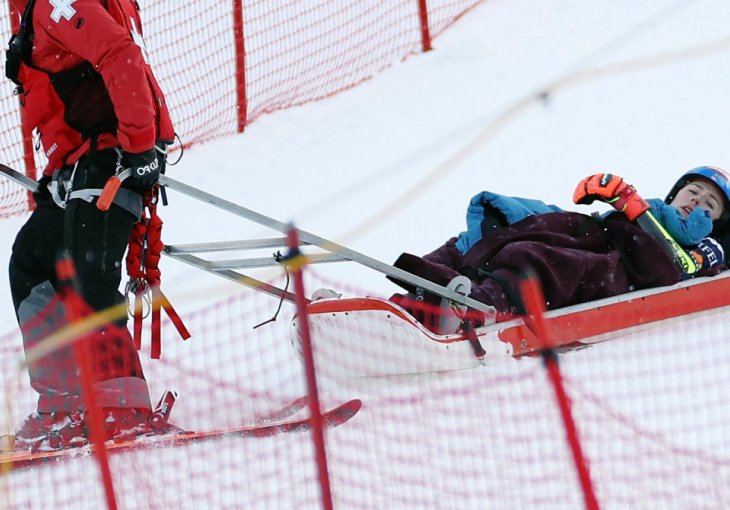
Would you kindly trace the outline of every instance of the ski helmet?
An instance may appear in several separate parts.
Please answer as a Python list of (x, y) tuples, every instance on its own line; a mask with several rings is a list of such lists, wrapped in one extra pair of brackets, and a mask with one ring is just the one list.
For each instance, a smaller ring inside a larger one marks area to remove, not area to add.
[(693, 180), (702, 179), (708, 180), (720, 190), (724, 199), (724, 211), (720, 218), (713, 223), (715, 227), (723, 226), (730, 218), (730, 176), (723, 170), (717, 167), (707, 166), (701, 166), (690, 170), (683, 174), (673, 186), (665, 199), (665, 203), (669, 204), (673, 201), (680, 189)]

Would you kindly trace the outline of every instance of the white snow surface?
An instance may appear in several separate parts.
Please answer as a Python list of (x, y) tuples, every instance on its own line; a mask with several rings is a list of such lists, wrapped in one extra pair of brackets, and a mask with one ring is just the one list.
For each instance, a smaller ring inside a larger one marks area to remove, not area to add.
[[(663, 197), (682, 172), (704, 163), (730, 168), (730, 27), (730, 2), (723, 0), (614, 0), (594, 3), (581, 0), (489, 0), (471, 11), (434, 41), (434, 51), (411, 57), (358, 86), (329, 99), (260, 117), (244, 133), (191, 147), (167, 175), (390, 264), (402, 252), (427, 253), (463, 229), (468, 199), (482, 190), (541, 199), (571, 210), (593, 211), (570, 203), (574, 186), (583, 176), (606, 170), (623, 176), (647, 198)], [(328, 437), (336, 508), (583, 508), (583, 502), (562, 432), (508, 430), (521, 422), (560, 422), (539, 362), (510, 360), (464, 372), (327, 386), (332, 400), (358, 396), (365, 404), (359, 415)], [(727, 311), (720, 310), (632, 334), (562, 357), (568, 386), (585, 403), (612, 397), (610, 406), (584, 404), (576, 412), (591, 457), (593, 475), (607, 508), (726, 508), (730, 503), (730, 442), (726, 426), (730, 408), (726, 387), (730, 349), (727, 338)], [(224, 444), (146, 453), (162, 466), (117, 482), (124, 509), (139, 506), (134, 493), (153, 493), (159, 476), (188, 508), (318, 508), (318, 496), (308, 449), (286, 437), (247, 442), (242, 452), (245, 467), (213, 476), (210, 471)], [(161, 209), (166, 244), (269, 237), (272, 231), (171, 192), (169, 206)], [(228, 297), (255, 292), (169, 259), (163, 259), (163, 289), (181, 314), (192, 313)], [(102, 490), (74, 478), (77, 468), (60, 465), (0, 479), (19, 488), (66, 476), (64, 488), (53, 489), (55, 499), (94, 509), (104, 502)], [(351, 294), (387, 296), (399, 289), (372, 270), (347, 263), (316, 267), (316, 272)], [(1, 331), (12, 332), (15, 322), (6, 276), (0, 290)], [(13, 238), (25, 217), (0, 221), (0, 238), (6, 239), (0, 265), (6, 268)], [(296, 375), (299, 361), (285, 339), (267, 339), (287, 361), (282, 371)], [(24, 496), (15, 488), (8, 506), (48, 508), (47, 496)], [(186, 408), (184, 391), (176, 420), (189, 428), (202, 422)], [(171, 348), (171, 357), (217, 339), (199, 337)], [(618, 426), (640, 406), (640, 429), (630, 434)], [(464, 412), (442, 421), (446, 401)], [(663, 443), (671, 456), (654, 455), (653, 444)], [(274, 279), (279, 270), (264, 270), (253, 276)], [(485, 402), (505, 408), (473, 412)], [(267, 389), (267, 380), (237, 382)], [(279, 320), (288, 321), (293, 310), (286, 305)], [(267, 298), (266, 314), (272, 314), (277, 302)], [(214, 498), (200, 486), (215, 487)], [(182, 473), (180, 465), (199, 459)], [(147, 371), (154, 386), (155, 367)], [(636, 450), (620, 451), (622, 443)]]

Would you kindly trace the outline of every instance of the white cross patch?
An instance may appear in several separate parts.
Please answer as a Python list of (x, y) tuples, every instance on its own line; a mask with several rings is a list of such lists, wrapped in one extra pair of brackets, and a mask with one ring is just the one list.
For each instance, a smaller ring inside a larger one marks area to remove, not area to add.
[(146, 47), (144, 40), (137, 27), (134, 19), (130, 18), (130, 21), (132, 26), (131, 35), (135, 43), (140, 47), (143, 58), (146, 63), (150, 63), (149, 62), (147, 54)]
[(76, 10), (71, 6), (77, 0), (50, 0), (50, 3), (54, 8), (51, 14), (51, 18), (57, 23), (59, 22), (61, 17), (65, 18), (66, 20), (70, 20), (76, 14)]

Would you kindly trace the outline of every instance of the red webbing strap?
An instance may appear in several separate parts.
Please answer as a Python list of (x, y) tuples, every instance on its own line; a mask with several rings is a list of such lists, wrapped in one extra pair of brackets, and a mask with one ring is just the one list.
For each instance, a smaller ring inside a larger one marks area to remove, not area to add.
[(140, 221), (133, 227), (126, 261), (131, 283), (127, 287), (135, 292), (134, 316), (135, 320), (134, 331), (137, 348), (141, 347), (141, 325), (143, 313), (143, 295), (149, 290), (151, 294), (151, 312), (152, 317), (151, 332), (151, 357), (159, 360), (161, 353), (161, 317), (160, 310), (164, 308), (183, 340), (190, 338), (190, 334), (169, 301), (160, 289), (161, 272), (159, 268), (159, 263), (164, 245), (161, 240), (162, 221), (157, 214), (157, 194), (156, 189), (154, 194), (145, 195), (145, 206), (149, 216), (143, 211)]
[(144, 246), (145, 242), (147, 218), (144, 209), (140, 220), (133, 226), (130, 238), (126, 260), (127, 270), (130, 280), (127, 286), (127, 293), (134, 293), (133, 324), (133, 338), (135, 346), (138, 350), (141, 349), (141, 340), (143, 316), (143, 300), (146, 287), (146, 280), (142, 261), (144, 257), (145, 250)]
[(146, 276), (152, 293), (152, 346), (151, 357), (158, 360), (161, 353), (161, 323), (160, 310), (164, 309), (172, 321), (181, 337), (185, 340), (189, 338), (190, 334), (169, 301), (160, 289), (161, 272), (158, 267), (164, 245), (161, 240), (161, 234), (163, 222), (156, 213), (156, 203), (148, 207), (150, 211), (150, 217), (147, 223), (147, 240), (148, 244), (145, 259)]
[(143, 315), (143, 297), (141, 292), (135, 292), (134, 310), (133, 319), (133, 336), (134, 344), (137, 350), (141, 350), (141, 342)]
[(161, 344), (160, 340), (161, 332), (160, 310), (164, 309), (173, 324), (183, 340), (187, 340), (191, 336), (180, 317), (174, 309), (168, 299), (161, 290), (159, 285), (151, 285), (152, 299), (152, 346), (151, 357), (155, 359), (159, 359), (161, 352)]
[[(161, 355), (161, 321), (160, 306), (156, 299), (153, 297), (151, 333), (151, 359), (159, 359)], [(153, 290), (153, 296), (155, 294)]]
[(159, 267), (159, 262), (163, 245), (161, 239), (162, 221), (156, 213), (156, 203), (149, 207), (150, 213), (150, 217), (147, 223), (147, 242), (148, 244), (145, 259), (146, 278), (152, 292), (152, 304), (151, 345), (151, 359), (159, 359), (161, 355), (161, 323), (160, 304), (156, 294), (155, 289), (159, 289), (161, 274)]

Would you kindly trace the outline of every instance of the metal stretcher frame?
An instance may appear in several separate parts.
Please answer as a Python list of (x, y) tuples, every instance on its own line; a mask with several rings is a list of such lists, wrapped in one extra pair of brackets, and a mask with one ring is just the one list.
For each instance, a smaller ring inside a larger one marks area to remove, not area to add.
[[(280, 263), (273, 255), (269, 258), (255, 258), (220, 261), (207, 261), (191, 254), (204, 251), (224, 251), (231, 248), (240, 249), (268, 247), (286, 247), (285, 238), (272, 239), (241, 241), (222, 243), (206, 243), (195, 245), (166, 246), (164, 253), (169, 256), (208, 271), (280, 297), (293, 300), (292, 296), (280, 289), (275, 290), (269, 285), (260, 286), (261, 282), (248, 277), (241, 278), (237, 272), (230, 270), (236, 268), (244, 268), (274, 266)], [(324, 254), (307, 255), (307, 263), (320, 263), (346, 261), (351, 261), (392, 277), (412, 284), (425, 290), (492, 315), (496, 312), (492, 307), (439, 285), (341, 245), (301, 229), (297, 229), (298, 236), (303, 246), (315, 246), (325, 251)], [(285, 234), (294, 226), (277, 220), (163, 175), (159, 182), (168, 188), (281, 233)], [(251, 285), (252, 281), (258, 282)]]
[[(568, 348), (596, 342), (614, 336), (622, 330), (694, 313), (730, 306), (730, 270), (717, 276), (691, 279), (671, 286), (643, 290), (550, 311), (545, 314), (546, 325), (555, 345)], [(238, 272), (233, 269), (275, 266), (281, 264), (275, 256), (211, 261), (198, 256), (200, 254), (266, 248), (287, 248), (285, 236), (262, 239), (200, 243), (165, 246), (164, 252), (167, 256), (211, 273), (280, 298), (295, 301), (294, 294)], [(326, 252), (306, 255), (309, 263), (352, 261), (470, 307), (494, 315), (494, 309), (487, 305), (311, 233), (297, 229), (302, 246), (315, 246)], [(163, 175), (159, 181), (168, 188), (286, 235), (291, 225), (266, 216)], [(513, 356), (530, 355), (543, 347), (541, 341), (535, 337), (522, 317), (502, 322), (488, 322), (477, 330), (480, 337), (497, 333), (500, 341), (510, 344)], [(387, 305), (375, 299), (341, 299), (310, 303), (310, 313), (315, 314), (349, 311), (356, 312), (359, 305), (363, 310)], [(37, 183), (26, 176), (0, 163), (0, 172), (30, 191), (36, 191)], [(437, 335), (424, 330), (424, 336), (431, 341), (444, 344), (466, 340), (463, 335)]]
[[(166, 245), (163, 252), (167, 256), (219, 276), (268, 294), (294, 302), (294, 294), (233, 270), (241, 268), (257, 268), (280, 265), (280, 261), (275, 256), (211, 261), (197, 255), (205, 253), (264, 248), (286, 248), (286, 238), (281, 238), (202, 243), (179, 245)], [(324, 238), (300, 229), (296, 229), (302, 246), (316, 246), (326, 253), (306, 255), (308, 263), (319, 263), (351, 261), (451, 300), (486, 313), (490, 316), (494, 316), (496, 310), (492, 307), (439, 285)], [(274, 219), (232, 202), (163, 175), (159, 179), (161, 185), (192, 198), (286, 235), (293, 225)], [(31, 191), (36, 191), (37, 183), (23, 174), (0, 163), (0, 173)]]

